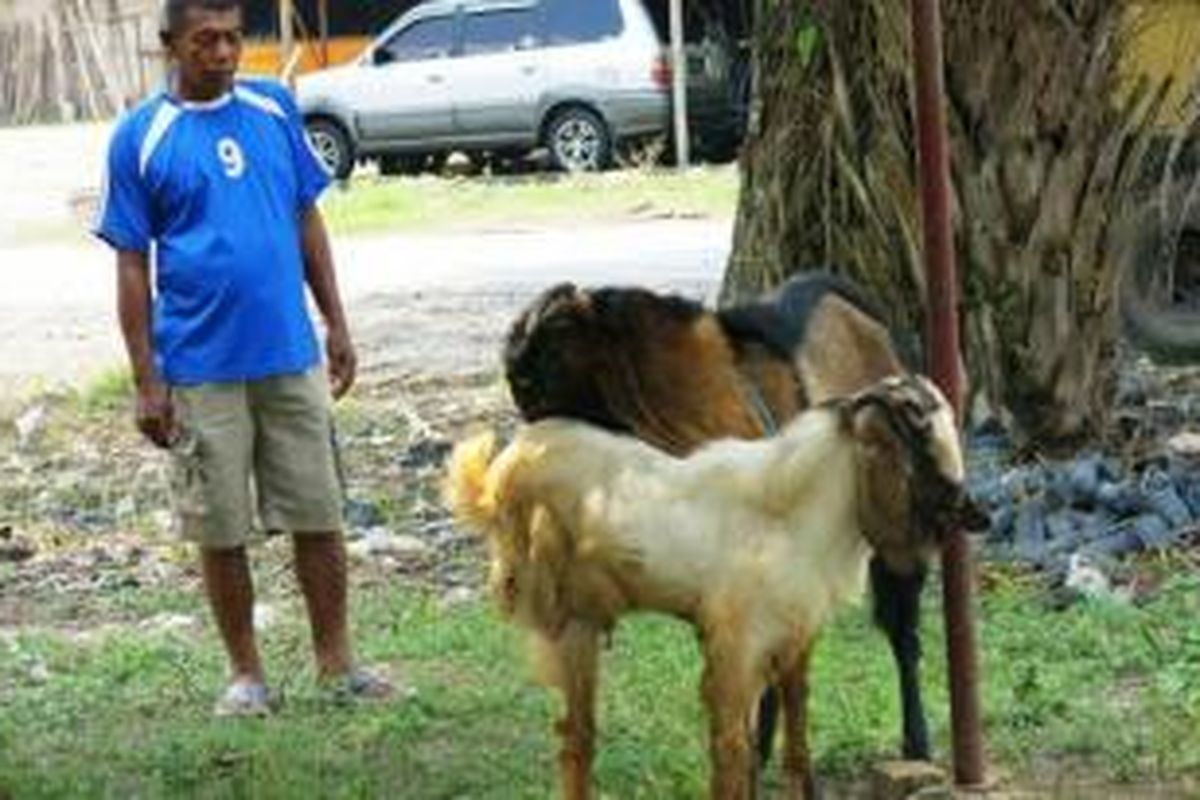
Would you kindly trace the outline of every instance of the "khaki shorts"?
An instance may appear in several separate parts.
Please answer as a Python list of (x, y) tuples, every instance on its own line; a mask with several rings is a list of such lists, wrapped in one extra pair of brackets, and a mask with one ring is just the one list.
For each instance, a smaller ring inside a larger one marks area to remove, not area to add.
[(178, 527), (182, 537), (206, 547), (224, 548), (242, 546), (254, 536), (256, 510), (261, 531), (299, 533), (336, 531), (342, 529), (342, 500), (329, 394), (324, 371), (318, 368), (304, 374), (282, 376), (244, 383), (217, 383), (171, 389), (181, 436), (171, 449), (171, 493)]

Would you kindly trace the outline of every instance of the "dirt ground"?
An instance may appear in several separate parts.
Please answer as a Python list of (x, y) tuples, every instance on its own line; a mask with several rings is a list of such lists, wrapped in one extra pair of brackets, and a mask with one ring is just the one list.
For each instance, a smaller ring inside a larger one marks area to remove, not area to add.
[[(351, 497), (374, 497), (379, 485), (397, 485), (402, 474), (411, 483), (413, 534), (431, 545), (430, 555), (400, 556), (377, 567), (392, 580), (397, 572), (430, 574), (437, 585), (452, 590), (477, 579), (478, 565), (453, 562), (462, 545), (424, 496), (431, 495), (437, 448), (472, 419), (511, 417), (511, 409), (495, 380), (500, 341), (513, 316), (547, 283), (568, 278), (582, 282), (635, 282), (711, 300), (728, 247), (728, 221), (693, 221), (595, 230), (544, 231), (522, 236), (381, 237), (338, 243), (348, 307), (360, 351), (363, 405), (373, 417), (349, 424), (343, 443), (358, 461), (351, 465)], [(80, 387), (124, 361), (114, 315), (110, 257), (102, 248), (79, 237), (76, 198), (96, 190), (107, 126), (0, 130), (0, 163), (5, 163), (7, 192), (0, 195), (0, 414), (59, 384)], [(73, 440), (75, 470), (53, 487), (29, 493), (32, 515), (43, 505), (59, 527), (94, 532), (125, 526), (121, 500), (133, 510), (161, 505), (161, 489), (138, 489), (149, 469), (146, 448), (128, 431), (82, 430)], [(0, 628), (35, 619), (54, 624), (59, 605), (129, 578), (148, 583), (181, 580), (182, 569), (158, 550), (121, 538), (105, 549), (66, 549), (0, 586)], [(1190, 797), (1187, 788), (1125, 786), (1011, 793), (1010, 797)], [(113, 519), (86, 516), (68, 507), (94, 493), (99, 511), (116, 505)], [(20, 468), (32, 476), (62, 472), (59, 452)], [(30, 245), (25, 235), (31, 230), (64, 230), (64, 242)]]
[[(417, 372), (471, 372), (496, 356), (499, 339), (512, 316), (536, 291), (562, 279), (583, 283), (634, 282), (704, 298), (712, 296), (729, 248), (730, 220), (670, 220), (593, 224), (584, 218), (577, 227), (527, 230), (335, 237), (333, 244), (344, 296), (367, 376)], [(0, 412), (32, 394), (62, 385), (82, 386), (125, 362), (115, 317), (115, 285), (110, 252), (85, 234), (90, 210), (101, 183), (108, 124), (12, 129), (0, 129), (0, 163), (5, 164), (7, 189), (0, 201)]]

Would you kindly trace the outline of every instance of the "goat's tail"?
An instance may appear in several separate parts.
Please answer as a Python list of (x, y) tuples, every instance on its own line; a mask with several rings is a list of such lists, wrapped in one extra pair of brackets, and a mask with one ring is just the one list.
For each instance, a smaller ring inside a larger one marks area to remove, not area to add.
[(489, 482), (489, 468), (496, 454), (496, 435), (492, 430), (475, 435), (458, 443), (452, 453), (443, 487), (443, 496), (446, 504), (458, 520), (477, 533), (482, 533), (490, 527), (496, 516), (497, 504), (494, 489)]

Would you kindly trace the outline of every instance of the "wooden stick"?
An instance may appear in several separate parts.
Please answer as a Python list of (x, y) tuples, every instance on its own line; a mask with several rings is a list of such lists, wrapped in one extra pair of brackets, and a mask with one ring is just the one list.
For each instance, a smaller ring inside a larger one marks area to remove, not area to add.
[(67, 73), (62, 50), (62, 30), (57, 14), (49, 14), (51, 60), (54, 91), (56, 92), (57, 118), (61, 121), (69, 121), (73, 114), (67, 112), (72, 103), (69, 98), (70, 94), (66, 78)]
[(64, 2), (62, 6), (63, 15), (70, 29), (70, 39), (76, 62), (76, 73), (80, 78), (82, 85), (82, 95), (86, 118), (95, 119), (99, 117), (95, 90), (89, 67), (80, 40), (79, 28), (72, 7), (69, 3)]
[(101, 89), (101, 98), (107, 100), (109, 104), (108, 111), (114, 113), (123, 107), (122, 98), (118, 87), (114, 85), (115, 69), (102, 48), (96, 34), (95, 25), (92, 21), (88, 19), (84, 0), (76, 0), (76, 6), (86, 38), (98, 70), (95, 76), (98, 85)]

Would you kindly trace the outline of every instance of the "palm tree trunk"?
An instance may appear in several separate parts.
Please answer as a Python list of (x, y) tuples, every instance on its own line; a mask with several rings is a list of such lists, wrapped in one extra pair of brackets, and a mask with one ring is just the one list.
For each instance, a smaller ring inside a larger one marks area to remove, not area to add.
[[(952, 146), (956, 242), (962, 287), (962, 337), (975, 406), (995, 414), (1026, 441), (1046, 450), (1075, 444), (1101, 429), (1112, 392), (1117, 331), (1114, 235), (1166, 86), (1121, 82), (1120, 57), (1135, 15), (1117, 0), (944, 0), (947, 83)], [(743, 188), (723, 300), (733, 300), (773, 285), (797, 270), (823, 268), (845, 273), (872, 290), (898, 331), (921, 332), (925, 305), (917, 190), (906, 4), (882, 2), (777, 3), (758, 0), (755, 37), (756, 98), (743, 159)]]

